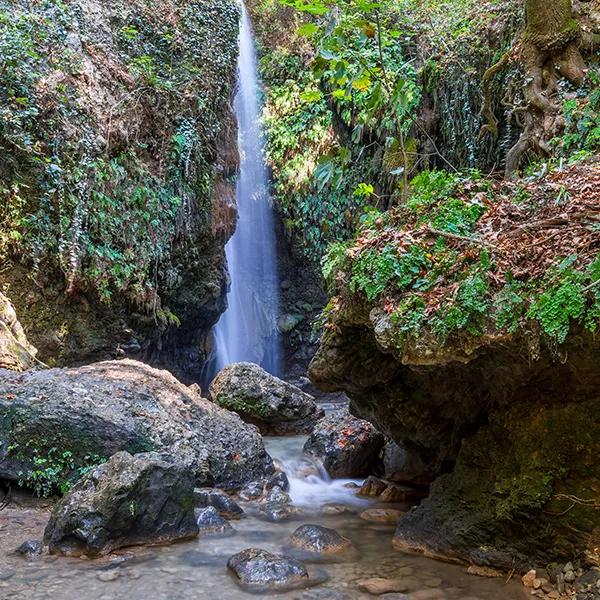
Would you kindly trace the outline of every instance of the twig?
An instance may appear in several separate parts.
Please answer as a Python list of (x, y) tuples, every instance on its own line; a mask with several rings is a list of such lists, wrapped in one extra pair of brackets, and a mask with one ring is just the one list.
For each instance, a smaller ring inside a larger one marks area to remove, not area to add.
[(427, 225), (423, 229), (431, 233), (431, 234), (440, 236), (459, 241), (467, 242), (492, 248), (492, 249), (499, 250), (498, 247), (490, 243), (480, 239), (468, 236), (463, 236), (439, 230)]

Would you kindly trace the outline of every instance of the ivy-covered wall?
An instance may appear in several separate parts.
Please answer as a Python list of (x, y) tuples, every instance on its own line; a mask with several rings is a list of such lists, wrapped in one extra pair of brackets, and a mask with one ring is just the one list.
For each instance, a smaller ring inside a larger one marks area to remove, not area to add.
[[(43, 339), (55, 337), (60, 363), (114, 347), (113, 334), (101, 334), (113, 325), (124, 341), (135, 332), (134, 346), (150, 332), (177, 325), (183, 318), (199, 318), (200, 304), (190, 314), (180, 315), (185, 307), (177, 300), (189, 283), (210, 304), (217, 303), (225, 284), (222, 248), (234, 220), (233, 181), (237, 164), (235, 129), (229, 106), (235, 80), (239, 8), (234, 0), (131, 2), (96, 0), (24, 2), (0, 0), (0, 259), (3, 287), (14, 302), (33, 342), (41, 343), (41, 358), (50, 360)], [(88, 336), (75, 334), (77, 315), (91, 312)], [(181, 248), (200, 248), (193, 271)], [(199, 290), (198, 280), (207, 283)], [(93, 321), (104, 322), (98, 329)]]

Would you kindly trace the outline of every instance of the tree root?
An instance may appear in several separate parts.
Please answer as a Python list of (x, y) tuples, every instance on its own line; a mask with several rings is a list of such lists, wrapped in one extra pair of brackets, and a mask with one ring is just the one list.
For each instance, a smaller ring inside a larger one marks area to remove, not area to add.
[(480, 115), (486, 122), (482, 127), (479, 134), (479, 140), (486, 134), (490, 134), (495, 140), (498, 136), (498, 120), (494, 114), (492, 108), (492, 83), (493, 77), (503, 69), (507, 63), (512, 53), (512, 48), (504, 54), (494, 65), (487, 69), (483, 77), (482, 84), (483, 102)]

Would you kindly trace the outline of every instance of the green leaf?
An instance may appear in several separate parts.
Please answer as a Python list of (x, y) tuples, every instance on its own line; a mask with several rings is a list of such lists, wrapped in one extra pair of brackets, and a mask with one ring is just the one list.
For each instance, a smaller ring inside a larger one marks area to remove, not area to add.
[(316, 33), (319, 29), (318, 25), (311, 23), (307, 23), (298, 28), (297, 34), (301, 36), (310, 37)]

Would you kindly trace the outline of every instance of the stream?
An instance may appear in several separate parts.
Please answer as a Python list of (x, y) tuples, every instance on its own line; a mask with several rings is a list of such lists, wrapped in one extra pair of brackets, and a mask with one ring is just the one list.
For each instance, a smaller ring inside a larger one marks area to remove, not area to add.
[[(351, 539), (358, 552), (348, 562), (331, 562), (309, 565), (309, 570), (326, 574), (327, 581), (310, 589), (274, 594), (277, 598), (305, 600), (359, 600), (376, 597), (359, 591), (356, 582), (361, 579), (377, 577), (406, 579), (410, 587), (408, 598), (412, 600), (517, 600), (527, 597), (520, 582), (481, 578), (467, 574), (465, 568), (395, 551), (390, 547), (394, 527), (365, 521), (358, 516), (365, 508), (378, 506), (376, 501), (357, 497), (354, 489), (346, 487), (343, 480), (330, 481), (318, 474), (318, 467), (300, 454), (305, 437), (265, 438), (266, 445), (273, 458), (287, 470), (293, 502), (304, 510), (304, 514), (296, 519), (280, 523), (270, 523), (258, 518), (250, 505), (241, 503), (247, 513), (243, 519), (231, 522), (236, 534), (226, 537), (197, 539), (168, 546), (126, 549), (103, 559), (85, 560), (44, 555), (30, 562), (11, 552), (25, 539), (40, 539), (49, 513), (49, 503), (45, 507), (25, 500), (0, 512), (0, 550), (3, 556), (0, 566), (0, 599), (40, 600), (50, 598), (65, 600), (177, 600), (181, 599), (228, 600), (258, 597), (241, 589), (228, 572), (225, 564), (231, 555), (245, 548), (258, 547), (281, 553), (291, 532), (304, 523), (314, 523), (333, 528)], [(322, 514), (322, 506), (332, 504), (347, 506), (348, 512), (336, 515)], [(387, 596), (394, 600), (403, 596)]]

